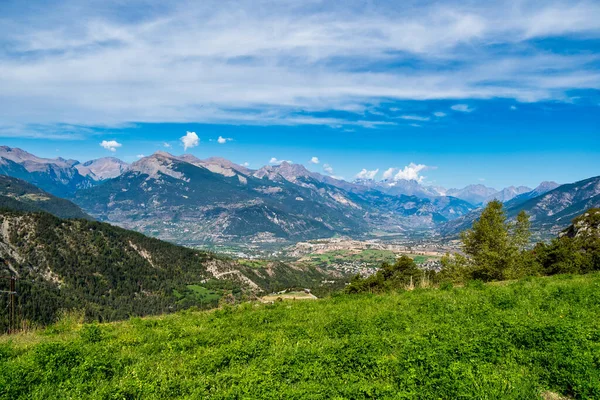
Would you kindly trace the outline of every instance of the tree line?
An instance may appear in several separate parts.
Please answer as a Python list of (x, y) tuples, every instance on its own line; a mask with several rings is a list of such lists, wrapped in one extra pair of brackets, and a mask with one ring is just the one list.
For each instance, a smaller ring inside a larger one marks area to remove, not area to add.
[(514, 222), (507, 219), (501, 201), (494, 200), (487, 204), (480, 216), (473, 224), (471, 228), (461, 233), (461, 252), (444, 256), (441, 260), (441, 271), (426, 271), (419, 269), (412, 259), (403, 255), (393, 264), (384, 263), (377, 273), (366, 278), (356, 276), (345, 289), (346, 293), (374, 292), (434, 284), (438, 285), (459, 284), (472, 280), (477, 280), (485, 282), (518, 279), (528, 276), (540, 276), (567, 273), (582, 274), (600, 270), (600, 209), (591, 209), (574, 220), (572, 225), (549, 243), (540, 242), (530, 248), (530, 217), (523, 211), (519, 214)]

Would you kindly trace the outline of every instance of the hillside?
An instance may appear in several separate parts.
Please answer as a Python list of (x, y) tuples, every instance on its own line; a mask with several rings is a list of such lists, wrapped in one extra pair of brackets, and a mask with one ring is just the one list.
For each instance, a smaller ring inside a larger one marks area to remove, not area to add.
[(22, 180), (2, 175), (0, 175), (0, 208), (10, 209), (17, 211), (40, 212), (42, 211), (47, 212), (61, 218), (78, 218), (91, 219), (91, 217), (81, 210), (78, 206), (67, 200), (55, 197)]
[[(564, 184), (548, 191), (544, 191), (555, 186), (554, 182), (544, 183), (532, 192), (542, 192), (542, 194), (531, 198), (524, 197), (520, 198), (515, 198), (505, 204), (506, 213), (509, 218), (515, 218), (520, 211), (526, 211), (531, 218), (532, 230), (546, 237), (555, 235), (570, 224), (572, 219), (591, 208), (600, 207), (600, 177), (595, 177), (569, 184)], [(439, 227), (442, 234), (448, 236), (453, 236), (470, 227), (475, 219), (479, 217), (481, 209), (477, 209), (444, 224)]]
[[(253, 268), (203, 252), (174, 245), (106, 224), (87, 220), (65, 220), (43, 213), (24, 213), (1, 211), (0, 261), (4, 264), (0, 271), (2, 290), (7, 290), (5, 275), (18, 275), (19, 323), (44, 324), (54, 321), (60, 309), (81, 309), (89, 320), (111, 320), (127, 318), (134, 315), (143, 315), (167, 312), (192, 306), (213, 307), (226, 292), (238, 298), (294, 286), (309, 287), (317, 285), (325, 276), (314, 268), (292, 268), (280, 263), (272, 263), (260, 268)], [(0, 330), (7, 328), (7, 314), (0, 314)], [(7, 309), (7, 296), (1, 296), (0, 309)]]
[(210, 312), (184, 312), (174, 315), (130, 320), (126, 322), (83, 326), (69, 319), (38, 333), (29, 333), (0, 338), (0, 399), (111, 398), (163, 399), (168, 398), (339, 399), (440, 399), (523, 399), (596, 398), (600, 397), (599, 296), (600, 274), (529, 279), (510, 283), (469, 286), (445, 290), (425, 289), (381, 295), (344, 295), (313, 302), (290, 301), (268, 305), (251, 303)]

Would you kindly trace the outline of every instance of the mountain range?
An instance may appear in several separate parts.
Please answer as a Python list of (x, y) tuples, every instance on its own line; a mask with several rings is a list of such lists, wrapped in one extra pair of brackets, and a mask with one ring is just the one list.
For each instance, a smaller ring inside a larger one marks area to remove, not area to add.
[[(414, 180), (358, 180), (351, 182), (309, 171), (303, 165), (284, 162), (254, 170), (222, 158), (214, 157), (203, 160), (189, 154), (175, 156), (165, 152), (159, 152), (130, 164), (111, 157), (83, 162), (73, 160), (41, 158), (19, 149), (2, 146), (0, 150), (0, 173), (22, 179), (53, 195), (70, 199), (92, 217), (167, 240), (188, 245), (204, 244), (208, 242), (265, 241), (292, 241), (344, 235), (355, 237), (367, 237), (374, 231), (407, 234), (424, 230), (452, 235), (468, 226), (478, 215), (478, 208), (495, 198), (505, 203), (509, 216), (521, 209), (531, 210), (535, 228), (550, 227), (554, 229), (568, 225), (568, 216), (578, 214), (585, 203), (594, 206), (597, 200), (592, 189), (578, 192), (581, 183), (561, 186), (554, 182), (544, 182), (534, 189), (522, 186), (497, 190), (480, 184), (458, 189), (448, 189), (424, 185)], [(562, 196), (550, 199), (543, 197), (560, 189), (566, 193)]]
[[(505, 203), (504, 206), (507, 216), (513, 220), (521, 210), (529, 213), (533, 231), (540, 232), (546, 237), (553, 236), (569, 225), (574, 217), (583, 213), (590, 208), (600, 207), (600, 176), (572, 183), (558, 186), (551, 182), (544, 182), (534, 190), (516, 197)], [(471, 226), (473, 221), (478, 217), (481, 209), (477, 209), (454, 220), (440, 226), (441, 233), (448, 236), (455, 235)]]

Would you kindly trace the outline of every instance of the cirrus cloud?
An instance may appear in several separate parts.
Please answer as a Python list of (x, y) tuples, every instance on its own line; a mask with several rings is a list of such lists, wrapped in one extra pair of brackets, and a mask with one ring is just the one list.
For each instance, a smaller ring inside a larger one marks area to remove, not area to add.
[[(139, 15), (139, 2), (102, 1), (103, 7), (95, 7), (96, 2), (57, 1), (44, 4), (44, 13), (35, 13), (37, 0), (11, 2), (0, 25), (0, 107), (4, 123), (23, 123), (108, 125), (132, 122), (201, 122), (272, 125), (383, 126), (385, 117), (376, 110), (367, 122), (346, 117), (326, 118), (305, 113), (338, 110), (363, 114), (381, 99), (400, 101), (405, 100), (514, 98), (520, 101), (563, 100), (571, 89), (600, 89), (600, 77), (595, 43), (600, 36), (600, 4), (596, 1), (491, 0), (467, 5), (460, 1), (414, 2), (404, 7), (388, 1), (350, 2), (341, 6), (328, 3), (264, 0), (259, 8), (252, 0), (235, 0), (235, 12), (223, 1), (183, 2), (142, 1), (145, 12)], [(564, 52), (565, 42), (575, 50)]]
[(469, 113), (475, 110), (474, 108), (469, 107), (469, 105), (465, 104), (457, 104), (450, 107), (452, 110), (462, 112)]

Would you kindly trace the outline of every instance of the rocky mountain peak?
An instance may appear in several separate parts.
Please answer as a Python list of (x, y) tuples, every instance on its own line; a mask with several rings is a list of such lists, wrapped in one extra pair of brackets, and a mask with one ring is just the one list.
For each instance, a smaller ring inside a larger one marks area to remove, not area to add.
[(174, 166), (182, 161), (180, 159), (164, 151), (157, 151), (152, 155), (141, 159), (131, 164), (130, 169), (131, 171), (135, 171), (149, 176), (149, 178), (156, 179), (160, 178), (160, 175), (167, 175), (177, 179), (185, 179), (183, 173), (174, 170)]
[(82, 164), (75, 164), (75, 167), (81, 175), (89, 177), (97, 181), (100, 181), (117, 177), (129, 169), (129, 164), (114, 157), (106, 157), (88, 161)]

